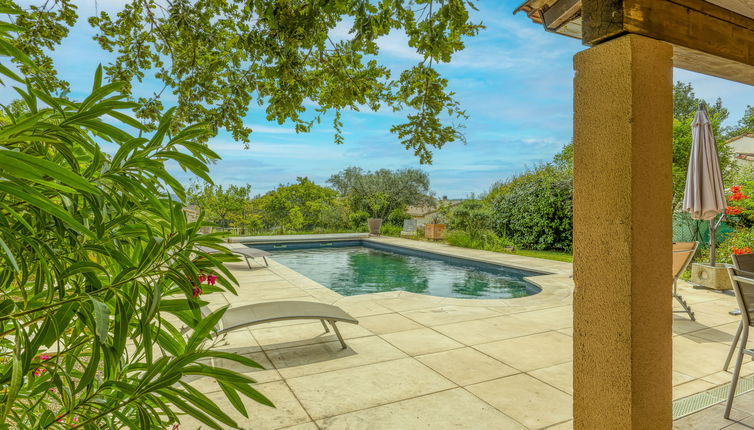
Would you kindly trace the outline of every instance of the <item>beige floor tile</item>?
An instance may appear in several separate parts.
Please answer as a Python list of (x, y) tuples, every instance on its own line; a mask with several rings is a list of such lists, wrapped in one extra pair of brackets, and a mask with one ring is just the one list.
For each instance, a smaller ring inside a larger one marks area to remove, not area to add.
[(674, 421), (673, 430), (717, 430), (725, 428), (733, 424), (737, 421), (749, 418), (750, 414), (734, 409), (731, 414), (732, 420), (728, 420), (723, 417), (724, 405), (719, 404)]
[(410, 430), (429, 429), (433, 430), (470, 429), (504, 429), (508, 430), (525, 429), (523, 426), (463, 389), (454, 389), (424, 396), (333, 417), (317, 422), (322, 430), (351, 430), (355, 429), (374, 430)]
[(395, 312), (403, 312), (407, 311), (437, 307), (443, 298), (425, 295), (414, 294), (410, 296), (400, 296), (395, 298), (380, 300), (378, 302), (381, 306), (385, 307)]
[(697, 379), (693, 377), (674, 370), (673, 373), (672, 379), (673, 383), (674, 386), (689, 382), (695, 379)]
[(403, 315), (425, 326), (434, 326), (490, 317), (500, 316), (500, 313), (484, 307), (476, 306), (440, 306), (442, 307), (412, 311), (403, 312)]
[(565, 422), (548, 427), (547, 426), (547, 430), (573, 430), (574, 426), (573, 427), (573, 422), (574, 421), (570, 420)]
[(541, 428), (563, 422), (572, 418), (572, 400), (571, 396), (536, 379), (524, 374), (519, 374), (470, 386), (467, 389), (508, 416), (530, 428)]
[(468, 347), (426, 355), (421, 355), (416, 358), (442, 375), (459, 385), (464, 386), (494, 379), (518, 373), (518, 371), (472, 348)]
[[(243, 417), (229, 402), (222, 391), (207, 394), (219, 407), (236, 421), (241, 429), (252, 429), (269, 430), (278, 429), (308, 422), (310, 420), (306, 413), (284, 382), (279, 381), (256, 385), (253, 387), (273, 402), (274, 408), (262, 405), (241, 395), (250, 418)], [(192, 418), (181, 418), (181, 429), (190, 430), (208, 428), (204, 424)]]
[(700, 338), (688, 335), (673, 336), (673, 369), (687, 375), (699, 378), (721, 371), (729, 348), (724, 344), (713, 342)]
[(410, 355), (413, 356), (448, 350), (462, 347), (463, 345), (446, 336), (428, 328), (417, 329), (387, 334), (380, 336), (393, 345)]
[(366, 316), (383, 314), (392, 313), (393, 311), (372, 301), (352, 301), (350, 296), (333, 303), (351, 315), (357, 318), (366, 317)]
[(388, 314), (374, 315), (359, 318), (359, 322), (361, 326), (366, 328), (372, 332), (379, 335), (421, 328), (421, 325), (405, 317), (398, 313), (392, 313)]
[(551, 308), (535, 311), (513, 314), (517, 318), (529, 322), (547, 325), (549, 327), (554, 330), (571, 328), (573, 324), (573, 314), (571, 306), (561, 306), (559, 307)]
[(268, 356), (281, 375), (286, 378), (295, 377), (375, 363), (377, 362), (393, 360), (406, 357), (404, 353), (377, 336), (371, 336), (347, 340), (348, 349), (343, 350), (338, 341), (266, 351)]
[(695, 379), (695, 380), (682, 384), (673, 387), (673, 398), (674, 400), (682, 398), (714, 388), (716, 385), (701, 379)]
[[(329, 332), (326, 332), (320, 321), (310, 323), (281, 326), (259, 326), (251, 329), (251, 332), (259, 345), (266, 350), (326, 342), (338, 339), (328, 323)], [(370, 331), (357, 325), (344, 323), (338, 323), (337, 325), (344, 339), (349, 339), (373, 335)]]
[(530, 375), (569, 394), (573, 394), (573, 362), (568, 362), (553, 366), (539, 369), (529, 372)]
[(532, 323), (519, 319), (514, 316), (506, 316), (496, 317), (479, 320), (462, 322), (434, 327), (436, 330), (457, 341), (470, 346), (510, 338), (548, 331), (549, 329), (545, 324)]
[(301, 424), (283, 428), (279, 430), (319, 430), (318, 426), (312, 422), (308, 422), (308, 423)]
[(572, 361), (572, 338), (557, 332), (547, 332), (480, 345), (475, 346), (475, 348), (521, 371), (529, 371)]
[(412, 358), (402, 359), (288, 379), (288, 383), (313, 419), (321, 419), (353, 411), (403, 400), (452, 388), (454, 384)]

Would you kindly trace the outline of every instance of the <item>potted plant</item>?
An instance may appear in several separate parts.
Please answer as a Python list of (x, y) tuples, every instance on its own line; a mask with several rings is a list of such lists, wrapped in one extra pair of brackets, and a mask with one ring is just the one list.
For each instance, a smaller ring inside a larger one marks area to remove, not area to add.
[[(696, 263), (692, 265), (691, 283), (709, 288), (721, 290), (731, 290), (732, 286), (728, 272), (729, 265), (716, 263), (715, 259), (716, 243), (716, 231), (720, 224), (724, 221), (738, 230), (747, 231), (750, 227), (750, 219), (751, 211), (748, 200), (749, 196), (745, 194), (744, 186), (734, 186), (729, 189), (728, 201), (730, 202), (723, 216), (716, 222), (710, 222), (710, 264)], [(740, 242), (736, 239), (739, 234), (735, 233), (728, 236), (725, 243), (732, 253), (737, 254), (749, 253), (751, 250), (746, 241)], [(747, 238), (745, 234), (740, 236)]]
[(382, 224), (387, 215), (389, 208), (388, 196), (384, 193), (380, 192), (376, 192), (366, 197), (366, 205), (371, 216), (367, 219), (369, 234), (372, 235), (379, 236)]
[(442, 240), (445, 236), (445, 232), (447, 228), (447, 224), (443, 223), (442, 217), (438, 214), (434, 214), (431, 219), (431, 223), (425, 224), (425, 238), (432, 240)]

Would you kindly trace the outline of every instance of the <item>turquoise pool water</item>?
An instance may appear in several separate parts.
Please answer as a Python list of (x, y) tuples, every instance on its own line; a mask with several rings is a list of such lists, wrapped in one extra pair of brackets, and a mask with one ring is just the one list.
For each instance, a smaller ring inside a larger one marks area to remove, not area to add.
[(538, 293), (540, 289), (522, 278), (536, 274), (509, 268), (439, 256), (435, 258), (411, 251), (385, 250), (362, 246), (344, 246), (323, 248), (280, 250), (271, 249), (274, 260), (345, 296), (365, 294), (399, 290), (444, 297), (490, 299), (522, 297)]

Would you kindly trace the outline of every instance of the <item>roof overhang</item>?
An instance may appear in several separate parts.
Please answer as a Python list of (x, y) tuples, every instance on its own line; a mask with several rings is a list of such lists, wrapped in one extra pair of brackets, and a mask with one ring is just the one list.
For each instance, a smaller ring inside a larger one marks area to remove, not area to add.
[(754, 84), (754, 0), (527, 0), (513, 12), (523, 12), (535, 23), (543, 26), (546, 31), (580, 39), (587, 45), (591, 46), (628, 33), (637, 34), (671, 43), (674, 47), (674, 66), (752, 85)]

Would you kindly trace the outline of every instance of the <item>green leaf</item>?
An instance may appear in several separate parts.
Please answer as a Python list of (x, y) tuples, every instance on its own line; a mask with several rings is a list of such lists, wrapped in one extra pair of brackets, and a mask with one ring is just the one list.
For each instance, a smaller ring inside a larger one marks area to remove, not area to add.
[(93, 298), (90, 298), (93, 305), (96, 334), (100, 342), (104, 343), (108, 340), (109, 324), (109, 320), (110, 312), (108, 307), (103, 303)]

